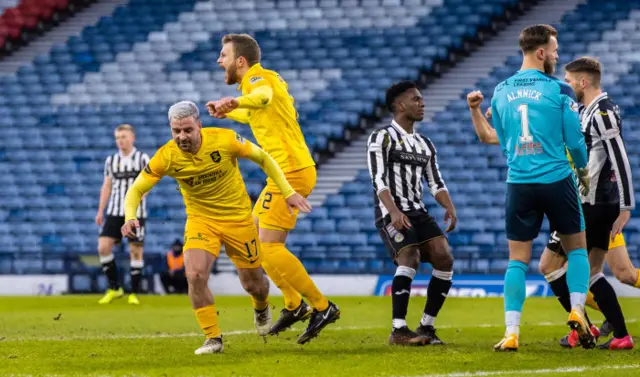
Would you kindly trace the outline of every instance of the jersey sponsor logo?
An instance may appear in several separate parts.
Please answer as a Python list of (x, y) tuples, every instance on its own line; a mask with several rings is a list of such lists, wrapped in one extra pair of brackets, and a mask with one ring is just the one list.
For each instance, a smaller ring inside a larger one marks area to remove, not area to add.
[(211, 158), (214, 163), (219, 163), (221, 160), (221, 156), (219, 152), (219, 151), (215, 150), (217, 151), (213, 151), (210, 155)]
[(205, 184), (210, 184), (215, 182), (226, 174), (228, 170), (224, 169), (218, 169), (211, 172), (194, 177), (186, 178), (181, 180), (182, 182), (191, 187), (193, 187)]
[(422, 166), (429, 164), (430, 156), (422, 154), (415, 152), (409, 152), (399, 151), (395, 150), (390, 152), (390, 161), (399, 163), (404, 164)]
[(250, 84), (255, 84), (255, 83), (260, 81), (264, 79), (263, 78), (258, 76), (256, 76), (252, 77), (249, 81)]

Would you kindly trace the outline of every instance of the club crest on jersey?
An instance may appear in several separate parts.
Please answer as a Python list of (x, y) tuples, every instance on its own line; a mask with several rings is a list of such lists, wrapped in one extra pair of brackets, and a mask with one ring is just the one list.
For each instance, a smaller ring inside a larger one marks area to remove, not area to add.
[(221, 156), (218, 150), (211, 152), (210, 157), (211, 157), (213, 162), (215, 163), (219, 163), (221, 160)]
[(249, 81), (250, 84), (254, 84), (259, 81), (263, 80), (263, 78), (258, 76), (254, 76), (256, 77), (252, 77)]
[(571, 100), (570, 107), (571, 110), (577, 113), (579, 110), (579, 105), (575, 101)]

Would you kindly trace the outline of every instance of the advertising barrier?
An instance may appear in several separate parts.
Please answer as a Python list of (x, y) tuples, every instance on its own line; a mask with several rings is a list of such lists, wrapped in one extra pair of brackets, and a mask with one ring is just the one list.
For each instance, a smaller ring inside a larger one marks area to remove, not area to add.
[[(40, 295), (55, 295), (71, 293), (101, 293), (106, 283), (96, 284), (96, 276), (59, 275), (0, 275), (0, 296), (23, 295), (33, 296)], [(393, 275), (311, 275), (312, 279), (323, 293), (329, 296), (390, 296)], [(448, 297), (502, 297), (504, 288), (503, 275), (454, 275), (453, 284)], [(209, 286), (215, 295), (246, 295), (235, 273), (220, 273), (211, 276)], [(526, 282), (527, 297), (546, 297), (554, 296), (543, 276), (529, 275)], [(624, 285), (612, 277), (607, 277), (619, 297), (640, 297), (640, 289)], [(411, 295), (416, 296), (426, 296), (430, 275), (419, 275), (413, 280)], [(145, 277), (150, 281), (145, 286), (154, 294), (165, 294), (157, 274)], [(270, 295), (282, 295), (276, 285), (271, 283)]]

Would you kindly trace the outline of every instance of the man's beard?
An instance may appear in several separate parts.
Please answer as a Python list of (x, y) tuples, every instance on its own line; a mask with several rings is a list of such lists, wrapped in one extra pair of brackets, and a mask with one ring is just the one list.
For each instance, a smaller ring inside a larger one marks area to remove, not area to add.
[(555, 65), (552, 61), (548, 60), (545, 60), (543, 65), (544, 67), (544, 72), (547, 74), (552, 75), (555, 71)]
[(576, 98), (579, 103), (583, 103), (584, 95), (584, 91), (575, 91)]
[(235, 64), (235, 62), (227, 71), (227, 85), (231, 85), (237, 82), (237, 68)]

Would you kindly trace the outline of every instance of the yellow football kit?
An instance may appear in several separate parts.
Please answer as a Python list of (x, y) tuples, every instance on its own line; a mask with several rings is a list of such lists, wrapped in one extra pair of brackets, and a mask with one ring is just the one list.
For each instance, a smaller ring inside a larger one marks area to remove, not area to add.
[[(609, 249), (613, 249), (613, 248), (622, 246), (626, 246), (626, 242), (623, 234), (621, 233), (617, 235), (616, 235), (613, 240), (610, 240), (609, 245)], [(574, 167), (573, 160), (567, 149), (567, 157), (570, 164), (573, 170)]]
[[(242, 96), (237, 98), (239, 102), (239, 108), (229, 113), (227, 117), (242, 123), (248, 123), (259, 145), (273, 157), (283, 171), (295, 191), (306, 197), (312, 192), (316, 182), (315, 163), (312, 158), (297, 120), (297, 113), (294, 106), (294, 99), (288, 92), (288, 85), (280, 75), (273, 71), (265, 69), (259, 64), (254, 64), (244, 76), (240, 85)], [(267, 180), (267, 184), (256, 203), (253, 213), (259, 218), (260, 226), (264, 228), (289, 231), (295, 227), (297, 211), (292, 215), (289, 211), (284, 198), (272, 180)]]
[(261, 248), (256, 227), (253, 222), (251, 211), (251, 201), (247, 193), (238, 165), (237, 157), (250, 159), (260, 165), (275, 182), (286, 198), (295, 193), (273, 159), (265, 152), (254, 144), (244, 139), (232, 130), (217, 128), (201, 129), (202, 144), (198, 152), (194, 154), (181, 151), (173, 140), (169, 142), (159, 149), (128, 191), (125, 200), (125, 220), (135, 219), (140, 198), (154, 186), (165, 175), (176, 179), (184, 199), (187, 216), (184, 235), (185, 241), (184, 249), (203, 249), (217, 256), (223, 243), (226, 252), (237, 267), (244, 268), (254, 268), (261, 265)]
[[(278, 73), (265, 69), (259, 64), (254, 64), (243, 77), (239, 87), (243, 95), (237, 98), (239, 104), (238, 108), (228, 113), (227, 117), (242, 123), (249, 124), (259, 145), (274, 158), (297, 193), (305, 197), (311, 194), (316, 182), (316, 173), (315, 164), (307, 146), (298, 121), (293, 98), (288, 92), (288, 85)], [(323, 311), (329, 306), (328, 301), (317, 288), (301, 263), (281, 242), (262, 243), (266, 256), (262, 267), (282, 292), (287, 310), (294, 310), (301, 305), (301, 294), (307, 297), (316, 310)], [(268, 178), (267, 183), (255, 205), (253, 213), (258, 219), (261, 228), (288, 232), (295, 227), (298, 211), (290, 212), (284, 197), (272, 180)]]

